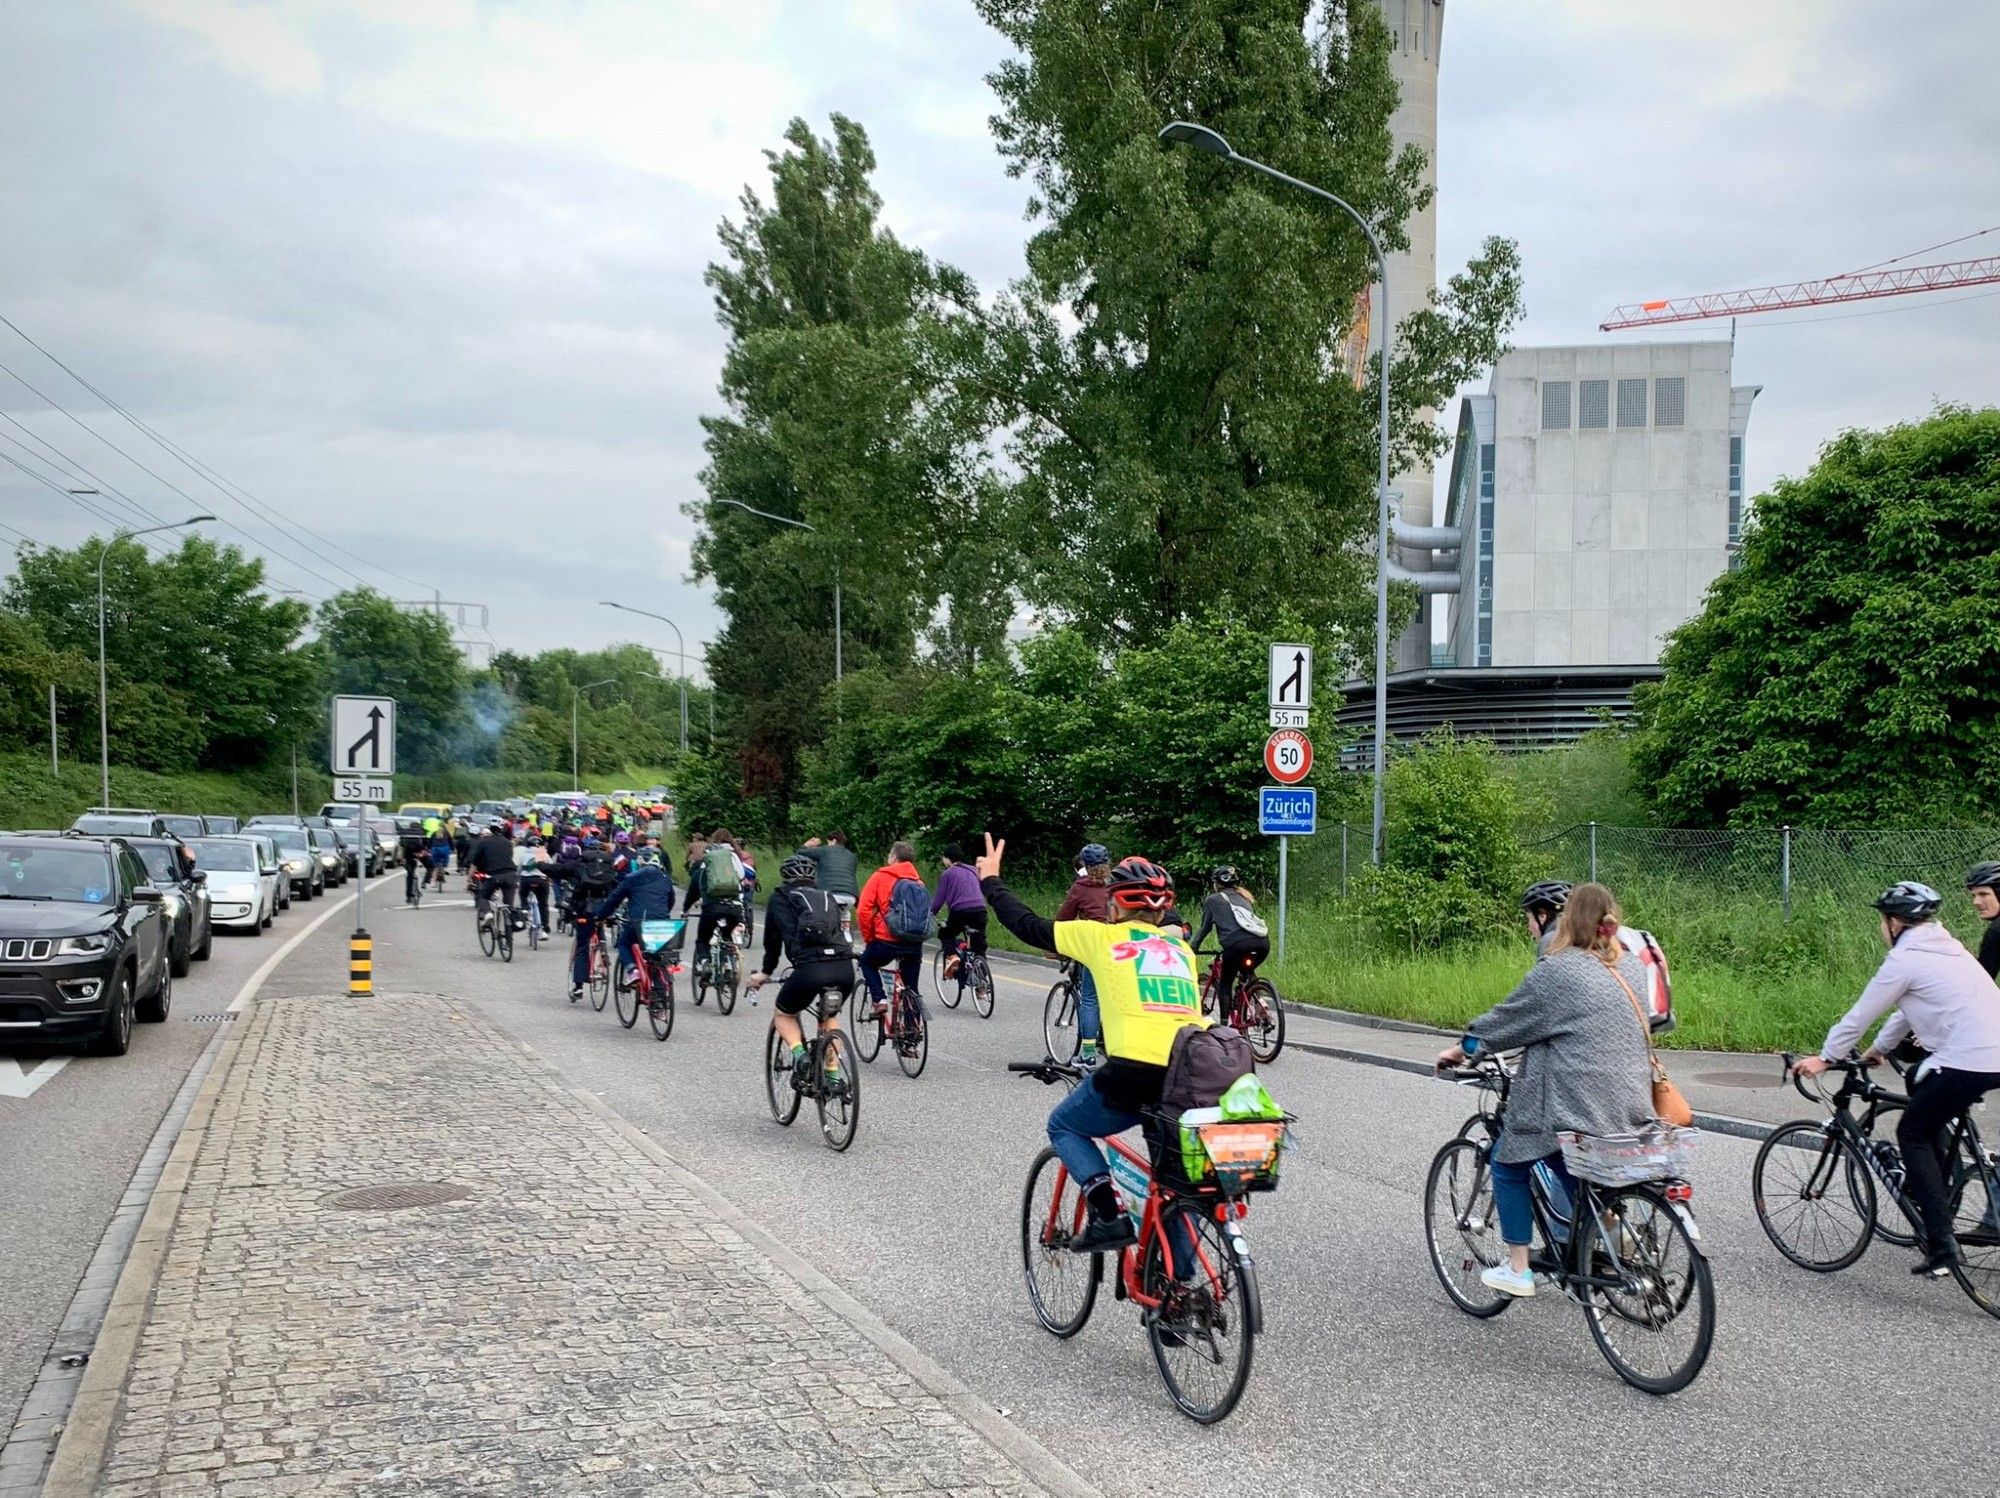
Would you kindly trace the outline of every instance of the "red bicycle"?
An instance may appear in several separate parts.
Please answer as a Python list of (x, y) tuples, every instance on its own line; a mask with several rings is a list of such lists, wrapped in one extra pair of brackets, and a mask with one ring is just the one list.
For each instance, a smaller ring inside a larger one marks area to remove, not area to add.
[[(1229, 1414), (1244, 1393), (1263, 1316), (1254, 1263), (1238, 1223), (1247, 1213), (1247, 1193), (1274, 1188), (1285, 1123), (1213, 1123), (1196, 1127), (1208, 1162), (1202, 1180), (1191, 1180), (1168, 1155), (1164, 1182), (1143, 1152), (1117, 1138), (1103, 1140), (1107, 1164), (1138, 1230), (1137, 1244), (1120, 1249), (1113, 1296), (1137, 1304), (1157, 1368), (1176, 1407), (1198, 1423), (1213, 1424)], [(1080, 1331), (1091, 1313), (1105, 1270), (1102, 1255), (1072, 1253), (1068, 1245), (1088, 1220), (1086, 1203), (1054, 1149), (1044, 1147), (1031, 1164), (1022, 1206), (1021, 1247), (1026, 1288), (1038, 1319), (1048, 1331), (1065, 1340)], [(1074, 1086), (1084, 1074), (1078, 1067), (1047, 1060), (1009, 1064), (1009, 1070), (1051, 1084), (1062, 1080)], [(1153, 1124), (1177, 1144), (1181, 1125), (1158, 1114)]]
[(922, 1074), (928, 1059), (928, 1024), (915, 991), (903, 981), (899, 967), (893, 967), (884, 974), (890, 982), (887, 1018), (875, 1015), (864, 984), (855, 985), (855, 1011), (852, 1027), (860, 1059), (872, 1063), (886, 1040), (894, 1046), (899, 1066), (913, 1080)]
[(639, 963), (629, 966), (621, 962), (616, 983), (616, 1004), (619, 1021), (628, 1030), (634, 1026), (641, 1008), (646, 1010), (655, 1039), (664, 1042), (671, 1032), (674, 1019), (674, 988), (671, 956), (666, 949), (685, 926), (685, 920), (641, 920), (639, 927)]
[[(1246, 1036), (1258, 1064), (1269, 1064), (1281, 1053), (1285, 1033), (1285, 1016), (1282, 1002), (1274, 984), (1267, 978), (1250, 976), (1256, 969), (1246, 957), (1233, 985), (1230, 998), (1220, 1019)], [(1216, 1015), (1223, 976), (1223, 954), (1204, 950), (1198, 955), (1213, 955), (1203, 982), (1201, 1009), (1205, 1015)]]

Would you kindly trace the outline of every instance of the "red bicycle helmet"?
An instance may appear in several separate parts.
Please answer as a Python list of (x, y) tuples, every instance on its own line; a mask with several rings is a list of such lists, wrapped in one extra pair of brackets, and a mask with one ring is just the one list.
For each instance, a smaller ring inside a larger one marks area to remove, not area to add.
[(1111, 902), (1128, 909), (1147, 909), (1163, 912), (1173, 904), (1173, 880), (1169, 872), (1146, 858), (1134, 856), (1122, 860), (1113, 867), (1107, 882)]

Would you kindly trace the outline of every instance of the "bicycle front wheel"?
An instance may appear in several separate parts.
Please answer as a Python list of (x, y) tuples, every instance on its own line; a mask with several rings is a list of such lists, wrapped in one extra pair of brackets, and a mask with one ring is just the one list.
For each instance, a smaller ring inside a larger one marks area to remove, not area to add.
[(1758, 1220), (1779, 1251), (1800, 1267), (1824, 1274), (1855, 1264), (1867, 1248), (1877, 1216), (1876, 1189), (1867, 1163), (1858, 1157), (1846, 1137), (1827, 1124), (1802, 1119), (1780, 1126), (1763, 1142), (1754, 1161), (1752, 1175), (1753, 1202)]
[(1045, 999), (1043, 1011), (1043, 1030), (1047, 1055), (1054, 1060), (1067, 1063), (1075, 1058), (1079, 1049), (1077, 998), (1075, 987), (1065, 979), (1053, 985)]
[(991, 1018), (995, 1008), (995, 981), (987, 959), (980, 955), (970, 955), (965, 960), (972, 965), (970, 982), (975, 1012), (983, 1019)]
[(886, 1026), (883, 1020), (873, 1014), (872, 1000), (863, 984), (857, 983), (853, 992), (853, 1012), (850, 1024), (855, 1051), (862, 1061), (872, 1063), (882, 1048)]
[[(1146, 1316), (1146, 1328), (1156, 1366), (1177, 1409), (1200, 1424), (1213, 1424), (1226, 1417), (1239, 1401), (1251, 1370), (1256, 1329), (1255, 1289), (1248, 1272), (1248, 1258), (1213, 1216), (1196, 1205), (1177, 1201), (1166, 1206), (1159, 1232), (1147, 1241), (1141, 1280), (1145, 1293), (1163, 1302)], [(1193, 1264), (1176, 1266), (1178, 1279), (1168, 1276), (1167, 1249), (1177, 1225), (1193, 1243)]]
[(823, 1138), (828, 1147), (836, 1152), (843, 1152), (851, 1145), (857, 1131), (860, 1111), (860, 1073), (854, 1062), (846, 1036), (841, 1031), (830, 1031), (822, 1036), (812, 1059), (819, 1072), (815, 1080), (817, 1109)]
[(495, 925), (495, 942), (501, 961), (511, 963), (514, 945), (511, 914), (503, 908), (497, 914)]
[(640, 1007), (640, 994), (637, 971), (621, 966), (614, 984), (616, 1013), (621, 1025), (628, 1029), (633, 1028), (637, 1020)]
[(1274, 985), (1267, 979), (1259, 979), (1244, 992), (1239, 1001), (1245, 1036), (1257, 1063), (1267, 1064), (1275, 1060), (1282, 1050), (1285, 1032), (1285, 1015), (1281, 1000)]
[(1084, 1225), (1088, 1213), (1084, 1199), (1051, 1147), (1043, 1147), (1031, 1165), (1022, 1205), (1021, 1248), (1025, 1284), (1038, 1321), (1059, 1339), (1073, 1336), (1088, 1320), (1102, 1278), (1103, 1262), (1101, 1255), (1071, 1253), (1067, 1246)]
[(2000, 1169), (1984, 1161), (1977, 1164), (1961, 1163), (1952, 1187), (1951, 1202), (1954, 1232), (1960, 1248), (1961, 1260), (1954, 1270), (1955, 1278), (1977, 1306), (2000, 1319)]
[(1645, 1392), (1661, 1396), (1684, 1389), (1701, 1371), (1713, 1343), (1715, 1311), (1711, 1272), (1686, 1223), (1656, 1185), (1640, 1185), (1607, 1192), (1600, 1200), (1603, 1210), (1591, 1226), (1592, 1275), (1621, 1281), (1617, 1289), (1585, 1284), (1582, 1302), (1594, 1341), (1622, 1379)]
[(789, 1051), (773, 1026), (767, 1032), (767, 1042), (764, 1068), (768, 1103), (774, 1120), (781, 1126), (789, 1126), (795, 1118), (801, 1105), (801, 1095), (793, 1083), (793, 1067)]
[(489, 958), (495, 955), (497, 937), (494, 923), (490, 921), (479, 921), (476, 914), (478, 944), (483, 954)]
[(1430, 1257), (1436, 1275), (1450, 1299), (1465, 1313), (1483, 1319), (1498, 1315), (1511, 1304), (1512, 1297), (1490, 1289), (1480, 1280), (1484, 1270), (1499, 1266), (1508, 1252), (1501, 1236), (1484, 1144), (1461, 1136), (1446, 1143), (1433, 1158), (1425, 1184), (1425, 1227)]

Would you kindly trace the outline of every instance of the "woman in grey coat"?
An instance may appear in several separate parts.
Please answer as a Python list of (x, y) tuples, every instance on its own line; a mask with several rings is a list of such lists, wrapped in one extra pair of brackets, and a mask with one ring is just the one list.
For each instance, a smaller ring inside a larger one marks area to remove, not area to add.
[(1491, 1162), (1495, 1203), (1511, 1263), (1485, 1271), (1481, 1280), (1492, 1289), (1515, 1296), (1532, 1296), (1535, 1284), (1528, 1265), (1533, 1226), (1530, 1180), (1535, 1165), (1545, 1162), (1573, 1195), (1573, 1184), (1562, 1164), (1557, 1130), (1599, 1135), (1631, 1133), (1654, 1122), (1647, 1025), (1634, 1005), (1647, 980), (1641, 966), (1616, 940), (1620, 914), (1609, 889), (1586, 883), (1572, 890), (1549, 948), (1512, 995), (1469, 1025), (1464, 1041), (1439, 1056), (1440, 1067), (1461, 1064), (1470, 1053), (1523, 1049), (1520, 1068), (1511, 1090), (1503, 1132), (1493, 1147)]

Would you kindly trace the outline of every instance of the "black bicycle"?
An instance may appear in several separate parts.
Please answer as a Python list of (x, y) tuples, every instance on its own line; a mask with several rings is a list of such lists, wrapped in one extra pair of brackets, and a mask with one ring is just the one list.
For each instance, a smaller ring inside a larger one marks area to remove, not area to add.
[(860, 1071), (854, 1063), (853, 1045), (846, 1033), (836, 1027), (841, 1007), (840, 989), (824, 988), (817, 997), (818, 1025), (806, 1042), (808, 1055), (797, 1065), (779, 1038), (774, 1019), (767, 1033), (765, 1076), (768, 1101), (773, 1118), (782, 1127), (793, 1123), (806, 1096), (814, 1099), (824, 1142), (835, 1152), (845, 1151), (855, 1138), (860, 1110)]
[(1065, 958), (1060, 962), (1060, 975), (1044, 1000), (1043, 1025), (1046, 1053), (1051, 1060), (1067, 1063), (1078, 1055), (1080, 1047), (1079, 1019), (1080, 969), (1072, 960)]
[[(1782, 1056), (1785, 1075), (1802, 1097), (1829, 1108), (1826, 1120), (1798, 1120), (1779, 1125), (1764, 1141), (1753, 1164), (1753, 1201), (1759, 1221), (1779, 1252), (1802, 1268), (1826, 1274), (1854, 1265), (1876, 1235), (1885, 1237), (1878, 1204), (1885, 1193), (1912, 1231), (1896, 1231), (1893, 1241), (1907, 1247), (1918, 1241), (1920, 1218), (1906, 1190), (1901, 1155), (1891, 1140), (1875, 1137), (1881, 1115), (1906, 1107), (1909, 1098), (1874, 1083), (1858, 1056), (1830, 1063), (1842, 1083), (1833, 1095), (1794, 1070), (1796, 1055)], [(1961, 1257), (1952, 1271), (1961, 1288), (1982, 1310), (2000, 1319), (2000, 1163), (1985, 1147), (1968, 1109), (1952, 1121), (1948, 1134), (1949, 1200)]]
[[(970, 989), (975, 1011), (981, 1018), (991, 1018), (995, 1007), (994, 980), (986, 954), (971, 951), (968, 933), (959, 932), (949, 949), (941, 942), (933, 961), (933, 981), (936, 992), (946, 1007), (955, 1009)], [(955, 957), (958, 963), (956, 971), (949, 977), (945, 971), (947, 963)]]
[[(1650, 1180), (1617, 1180), (1626, 1170), (1585, 1156), (1585, 1146), (1606, 1146), (1609, 1141), (1578, 1141), (1575, 1152), (1565, 1143), (1566, 1163), (1577, 1184), (1574, 1199), (1566, 1204), (1554, 1199), (1553, 1172), (1534, 1171), (1532, 1197), (1536, 1239), (1528, 1265), (1582, 1309), (1596, 1346), (1622, 1379), (1642, 1391), (1661, 1396), (1685, 1388), (1702, 1370), (1712, 1345), (1716, 1312), (1712, 1278), (1691, 1209), (1692, 1186), (1676, 1174)], [(1448, 1296), (1463, 1312), (1482, 1319), (1498, 1316), (1514, 1298), (1482, 1283), (1481, 1274), (1507, 1260), (1491, 1186), (1490, 1151), (1503, 1126), (1512, 1075), (1498, 1058), (1482, 1057), (1444, 1074), (1491, 1096), (1486, 1105), (1433, 1157), (1425, 1188), (1426, 1234), (1433, 1268)]]

